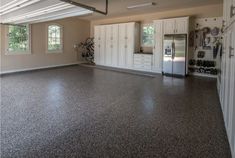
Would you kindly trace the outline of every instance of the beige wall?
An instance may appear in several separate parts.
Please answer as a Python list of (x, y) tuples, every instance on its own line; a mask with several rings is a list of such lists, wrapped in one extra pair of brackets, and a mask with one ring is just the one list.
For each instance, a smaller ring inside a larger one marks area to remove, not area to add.
[[(32, 54), (18, 55), (5, 55), (5, 26), (0, 26), (1, 32), (1, 70), (4, 71), (10, 71), (20, 69), (24, 69), (41, 67), (57, 65), (75, 63), (81, 60), (80, 54), (77, 55), (76, 51), (74, 50), (73, 46), (83, 41), (90, 36), (90, 21), (80, 20), (76, 18), (69, 18), (67, 19), (59, 20), (51, 22), (44, 23), (32, 24), (31, 29), (31, 38), (32, 42), (31, 50)], [(55, 23), (59, 24), (63, 26), (63, 32), (64, 38), (63, 36), (64, 46), (63, 53), (51, 54), (46, 53), (46, 25), (50, 23)]]
[(223, 5), (221, 4), (215, 4), (217, 5), (213, 5), (198, 7), (190, 8), (175, 10), (160, 12), (153, 13), (147, 14), (136, 15), (132, 16), (128, 16), (113, 18), (106, 19), (96, 20), (91, 21), (91, 36), (93, 36), (94, 32), (94, 27), (95, 25), (104, 24), (108, 24), (125, 22), (129, 22), (138, 21), (142, 23), (148, 23), (152, 22), (152, 20), (162, 19), (167, 18), (184, 16), (203, 17), (219, 17), (223, 15)]

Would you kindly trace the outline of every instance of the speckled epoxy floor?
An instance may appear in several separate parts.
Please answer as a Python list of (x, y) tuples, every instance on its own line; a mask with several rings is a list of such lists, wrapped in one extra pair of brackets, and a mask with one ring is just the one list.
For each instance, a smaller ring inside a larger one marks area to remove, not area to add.
[(121, 157), (144, 158), (154, 157), (159, 158), (231, 158), (223, 122), (222, 115), (216, 90), (216, 84), (215, 80), (203, 78), (189, 77), (185, 79), (181, 79), (166, 77), (157, 74), (156, 78), (77, 66), (63, 68), (15, 74), (0, 77), (2, 81), (1, 129), (1, 146), (2, 158), (11, 157), (20, 157), (24, 158), (31, 157), (38, 157), (42, 158), (51, 157), (75, 157), (94, 158), (98, 157), (107, 158), (117, 158)]

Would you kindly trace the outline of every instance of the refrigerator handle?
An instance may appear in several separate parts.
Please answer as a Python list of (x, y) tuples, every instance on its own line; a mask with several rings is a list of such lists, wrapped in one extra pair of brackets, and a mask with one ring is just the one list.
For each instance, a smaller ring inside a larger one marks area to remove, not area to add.
[(172, 59), (176, 58), (175, 57), (175, 44), (176, 43), (172, 42)]

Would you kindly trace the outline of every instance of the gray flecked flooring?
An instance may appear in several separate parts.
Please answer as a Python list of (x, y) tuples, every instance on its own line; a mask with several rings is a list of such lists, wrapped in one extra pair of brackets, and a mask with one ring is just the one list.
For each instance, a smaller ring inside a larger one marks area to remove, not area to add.
[(29, 72), (2, 76), (1, 133), (1, 146), (2, 158), (18, 157), (23, 158), (71, 157), (94, 158), (98, 157), (107, 158), (120, 158), (124, 157), (139, 158), (148, 158), (152, 157), (161, 158), (230, 158), (230, 152), (223, 122), (222, 115), (216, 90), (216, 84), (215, 80), (203, 78), (190, 77), (183, 79), (164, 77), (158, 74), (155, 78), (78, 66), (72, 66), (63, 68)]

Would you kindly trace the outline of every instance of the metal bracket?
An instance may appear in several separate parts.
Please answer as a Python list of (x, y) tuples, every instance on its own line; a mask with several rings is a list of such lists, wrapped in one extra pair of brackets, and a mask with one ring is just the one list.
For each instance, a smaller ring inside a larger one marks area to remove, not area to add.
[(73, 5), (74, 5), (88, 10), (99, 13), (105, 15), (109, 14), (108, 13), (108, 0), (106, 0), (106, 6), (105, 11), (102, 11), (96, 9), (96, 8), (80, 3), (76, 2), (72, 0), (59, 0)]
[(230, 12), (230, 17), (231, 19), (234, 15), (235, 17), (235, 6), (231, 5)]

